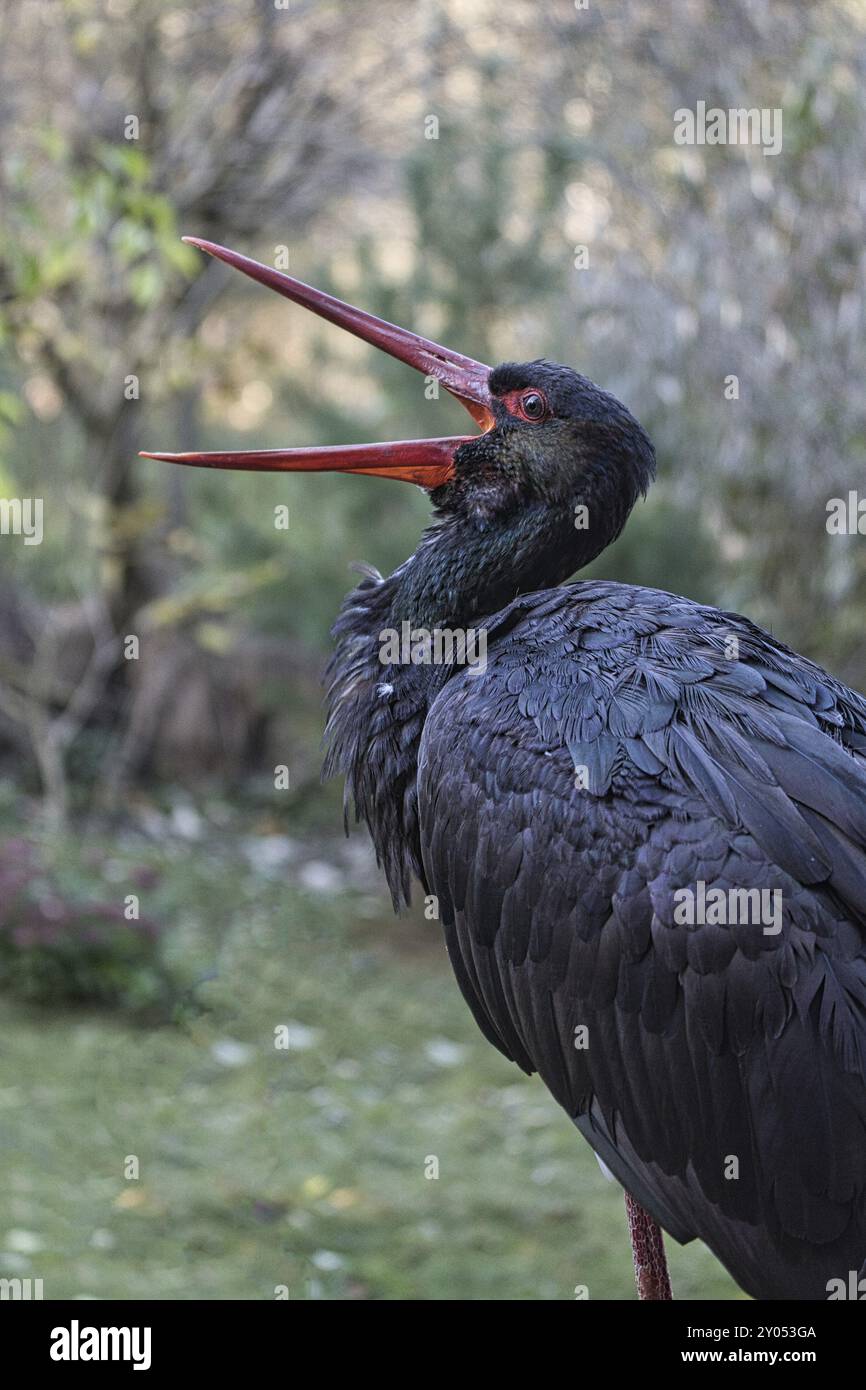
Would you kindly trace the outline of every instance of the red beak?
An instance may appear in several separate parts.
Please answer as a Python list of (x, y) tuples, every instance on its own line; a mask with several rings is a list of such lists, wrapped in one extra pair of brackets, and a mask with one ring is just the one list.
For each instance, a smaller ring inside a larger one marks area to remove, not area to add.
[[(358, 309), (285, 274), (214, 243), (187, 236), (183, 240), (236, 267), (254, 279), (438, 381), (462, 403), (483, 430), (495, 424), (488, 385), (489, 367)], [(341, 471), (388, 477), (415, 483), (431, 490), (453, 477), (455, 450), (472, 436), (352, 445), (237, 452), (187, 453), (142, 453), (146, 457), (195, 466), (262, 471)]]

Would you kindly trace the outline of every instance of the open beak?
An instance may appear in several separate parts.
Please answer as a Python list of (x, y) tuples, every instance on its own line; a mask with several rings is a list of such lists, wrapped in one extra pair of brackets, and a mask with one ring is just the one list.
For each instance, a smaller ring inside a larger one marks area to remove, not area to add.
[[(183, 240), (232, 265), (268, 287), (433, 378), (460, 401), (484, 431), (495, 424), (488, 385), (489, 367), (365, 312), (274, 269), (214, 243), (187, 236)], [(338, 471), (388, 477), (435, 489), (453, 476), (455, 450), (473, 436), (336, 446), (234, 452), (158, 453), (143, 452), (141, 456), (194, 466), (261, 471)]]

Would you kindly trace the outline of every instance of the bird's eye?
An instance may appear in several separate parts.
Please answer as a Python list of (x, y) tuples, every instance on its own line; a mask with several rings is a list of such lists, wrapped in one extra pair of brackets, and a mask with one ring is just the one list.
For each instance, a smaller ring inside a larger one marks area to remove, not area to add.
[(547, 414), (547, 402), (541, 393), (534, 391), (527, 391), (520, 397), (520, 407), (522, 415), (529, 420), (536, 421), (541, 419)]

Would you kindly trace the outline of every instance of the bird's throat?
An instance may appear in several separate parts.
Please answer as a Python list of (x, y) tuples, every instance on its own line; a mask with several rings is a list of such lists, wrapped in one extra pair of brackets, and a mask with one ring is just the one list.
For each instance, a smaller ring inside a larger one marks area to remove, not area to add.
[(519, 595), (565, 581), (604, 548), (611, 536), (576, 527), (573, 508), (537, 503), (489, 522), (481, 515), (446, 516), (426, 532), (414, 555), (385, 582), (392, 585), (389, 619), (393, 627), (407, 620), (413, 627), (478, 629)]
[(491, 619), (519, 595), (562, 582), (607, 543), (573, 527), (570, 509), (525, 508), (512, 518), (492, 524), (462, 516), (445, 516), (426, 533), (413, 556), (386, 579), (372, 571), (346, 598), (332, 633), (336, 646), (328, 671), (328, 706), (326, 775), (344, 775), (346, 809), (353, 801), (357, 818), (366, 821), (396, 906), (408, 900), (413, 876), (423, 880), (415, 792), (419, 748), (428, 709), (447, 681), (469, 665), (481, 677), (491, 654)]

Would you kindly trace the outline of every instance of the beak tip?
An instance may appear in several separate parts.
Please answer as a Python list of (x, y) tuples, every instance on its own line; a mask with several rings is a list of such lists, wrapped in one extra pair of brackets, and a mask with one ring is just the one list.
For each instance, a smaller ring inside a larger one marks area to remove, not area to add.
[(181, 241), (186, 244), (197, 248), (209, 254), (215, 254), (214, 245), (206, 240), (198, 237), (185, 235), (181, 237)]

